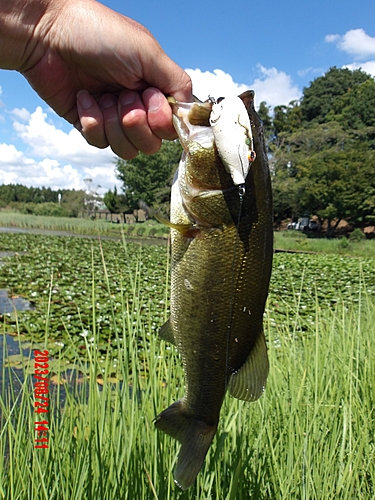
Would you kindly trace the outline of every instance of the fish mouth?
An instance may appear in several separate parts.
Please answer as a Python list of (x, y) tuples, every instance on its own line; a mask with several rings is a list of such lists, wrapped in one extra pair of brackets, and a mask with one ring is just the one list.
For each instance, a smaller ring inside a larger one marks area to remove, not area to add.
[(232, 183), (237, 186), (244, 185), (250, 167), (256, 156), (253, 150), (253, 139), (250, 120), (245, 104), (240, 97), (228, 97), (216, 101), (211, 97), (208, 102), (189, 102), (178, 102), (172, 98), (167, 99), (172, 107), (174, 125), (186, 154), (191, 153), (194, 149), (193, 143), (199, 144), (201, 148), (209, 150), (214, 148), (226, 171), (230, 175)]
[[(179, 131), (184, 135), (182, 143), (186, 141), (192, 141), (196, 142), (206, 149), (212, 148), (214, 144), (214, 137), (212, 129), (209, 122), (209, 118), (212, 106), (212, 103), (192, 103), (178, 102), (173, 99), (167, 98), (172, 108), (174, 123), (177, 119), (180, 126), (178, 127)], [(188, 151), (184, 148), (186, 152)]]

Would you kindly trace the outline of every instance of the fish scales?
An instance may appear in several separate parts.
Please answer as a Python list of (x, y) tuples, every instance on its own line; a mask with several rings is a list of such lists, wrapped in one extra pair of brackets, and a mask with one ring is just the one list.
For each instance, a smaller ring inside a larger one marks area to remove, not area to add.
[(253, 145), (256, 155), (245, 180), (245, 190), (242, 199), (230, 173), (219, 156), (216, 146), (202, 137), (205, 128), (208, 136), (211, 132), (210, 127), (204, 127), (195, 134), (196, 129), (187, 129), (178, 103), (172, 104), (175, 127), (185, 151), (172, 189), (171, 204), (171, 319), (161, 330), (161, 336), (175, 343), (182, 357), (186, 381), (185, 396), (162, 412), (156, 419), (155, 426), (182, 442), (174, 479), (184, 490), (193, 483), (201, 467), (217, 428), (221, 408), (226, 391), (238, 398), (251, 401), (257, 399), (263, 391), (268, 373), (268, 362), (263, 330), (263, 316), (271, 272), (273, 239), (271, 185), (261, 123), (253, 107), (253, 93), (247, 92), (241, 96), (250, 118)]

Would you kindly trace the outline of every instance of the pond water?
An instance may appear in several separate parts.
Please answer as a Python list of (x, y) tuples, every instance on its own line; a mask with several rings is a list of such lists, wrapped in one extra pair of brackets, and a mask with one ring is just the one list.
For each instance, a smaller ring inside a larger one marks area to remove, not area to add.
[[(6, 334), (0, 332), (0, 389), (5, 388), (7, 392), (11, 386), (11, 391), (16, 399), (22, 388), (24, 381), (23, 370), (19, 368), (21, 357), (26, 357), (26, 363), (30, 366), (30, 359), (33, 367), (34, 349), (44, 347), (33, 345), (28, 341), (26, 342), (17, 336)], [(76, 393), (83, 390), (86, 392), (88, 387), (87, 377), (78, 371), (69, 369), (60, 373), (61, 379), (67, 382), (67, 386), (60, 386), (57, 391), (57, 381), (51, 382), (50, 391), (50, 397), (54, 397), (58, 394), (61, 403), (66, 399), (66, 388), (69, 387), (69, 392)], [(13, 296), (8, 289), (0, 289), (0, 315), (11, 314), (35, 308), (34, 303), (21, 296)], [(0, 227), (0, 232), (7, 232), (52, 235), (59, 236), (69, 236), (83, 238), (97, 238), (97, 236), (83, 235), (79, 235), (63, 231), (37, 230), (30, 230), (15, 228), (4, 228)], [(140, 240), (131, 239), (132, 242), (138, 242), (143, 244), (158, 245), (167, 243), (166, 241), (154, 239), (144, 240)], [(0, 267), (2, 264), (3, 259), (15, 256), (16, 252), (6, 252), (4, 251), (0, 253)], [(102, 239), (117, 240), (120, 238), (108, 237)], [(101, 386), (99, 382), (99, 390), (101, 390)], [(131, 387), (129, 390), (131, 395)]]
[[(13, 367), (4, 369), (7, 360), (14, 356), (20, 357), (20, 355), (33, 359), (33, 349), (30, 342), (23, 344), (17, 335), (0, 334), (0, 387), (12, 387), (15, 397), (18, 394), (24, 381), (23, 370)], [(0, 289), (0, 314), (11, 314), (17, 312), (35, 308), (34, 303), (20, 296), (14, 296), (10, 295), (8, 290), (4, 289)], [(16, 252), (0, 252), (0, 267), (2, 264), (2, 259), (16, 255)], [(65, 379), (77, 378), (77, 373), (65, 373)], [(61, 389), (60, 399), (65, 399), (65, 390)], [(22, 231), (13, 231), (15, 232), (23, 232)]]
[(23, 349), (19, 342), (17, 337), (9, 335), (0, 334), (0, 388), (9, 388), (11, 385), (16, 398), (21, 390), (24, 380), (23, 371), (19, 369), (4, 369), (4, 362), (9, 356), (18, 355), (21, 353), (26, 356), (29, 356), (31, 350), (27, 349)]
[(30, 309), (34, 309), (33, 303), (27, 300), (22, 297), (16, 296), (16, 297), (8, 295), (8, 291), (0, 288), (0, 314), (11, 313), (15, 311), (22, 311)]
[[(24, 349), (18, 340), (17, 336), (15, 336), (0, 334), (0, 388), (4, 375), (6, 387), (9, 385), (9, 370), (3, 370), (4, 362), (6, 357), (21, 354), (28, 357), (30, 354), (30, 349), (26, 348)], [(0, 289), (0, 314), (14, 313), (16, 311), (22, 311), (35, 308), (34, 307), (33, 303), (22, 297), (18, 297), (9, 296), (8, 290)], [(15, 391), (17, 394), (23, 381), (22, 370), (15, 370), (12, 378)], [(0, 266), (2, 258), (11, 256), (12, 252), (0, 252)]]

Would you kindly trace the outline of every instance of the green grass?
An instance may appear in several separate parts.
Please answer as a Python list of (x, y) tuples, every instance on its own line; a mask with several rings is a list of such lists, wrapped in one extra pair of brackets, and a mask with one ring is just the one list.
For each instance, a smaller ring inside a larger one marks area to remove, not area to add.
[(112, 236), (120, 238), (123, 231), (129, 237), (143, 238), (146, 237), (160, 237), (167, 238), (169, 232), (168, 228), (158, 223), (154, 220), (150, 220), (144, 223), (132, 224), (113, 224), (109, 221), (102, 219), (90, 220), (92, 219), (44, 216), (38, 216), (5, 211), (0, 211), (0, 226), (24, 229), (59, 231), (64, 231), (77, 234), (88, 235), (95, 235)]
[(358, 241), (352, 242), (345, 237), (331, 239), (312, 237), (307, 237), (307, 235), (298, 231), (290, 230), (288, 231), (278, 231), (274, 232), (274, 245), (276, 249), (333, 254), (360, 257), (375, 257), (375, 239)]
[[(20, 392), (14, 386), (0, 388), (0, 448), (5, 460), (0, 462), (0, 499), (72, 500), (169, 499), (223, 500), (246, 499), (375, 499), (375, 305), (367, 293), (359, 268), (357, 302), (345, 298), (329, 308), (315, 299), (310, 304), (311, 321), (304, 322), (305, 309), (298, 287), (290, 298), (292, 305), (282, 321), (272, 316), (272, 307), (268, 306), (265, 321), (271, 369), (265, 394), (253, 405), (227, 397), (222, 408), (219, 430), (195, 485), (184, 493), (173, 484), (173, 470), (176, 461), (178, 446), (171, 438), (154, 429), (152, 421), (157, 414), (182, 395), (184, 382), (181, 362), (175, 350), (156, 337), (151, 317), (143, 314), (145, 293), (141, 292), (142, 275), (150, 272), (142, 266), (143, 252), (134, 255), (132, 248), (125, 246), (123, 264), (131, 289), (120, 288), (115, 300), (111, 295), (112, 283), (106, 259), (102, 261), (102, 271), (95, 266), (96, 251), (91, 254), (91, 280), (86, 278), (85, 290), (91, 297), (92, 343), (84, 336), (88, 360), (81, 369), (89, 376), (87, 385), (68, 383), (66, 400), (59, 399), (60, 388), (51, 386), (50, 449), (34, 449), (32, 379), (26, 364), (24, 368), (26, 379)], [(121, 382), (113, 383), (113, 349), (104, 359), (96, 347), (101, 343), (101, 331), (97, 326), (98, 282), (106, 289), (113, 306), (112, 333), (118, 347), (116, 352)], [(45, 307), (44, 338), (48, 338), (51, 326), (50, 317), (53, 297), (51, 293)], [(68, 343), (64, 348), (74, 350), (75, 337), (66, 325)], [(98, 384), (98, 373), (103, 375), (104, 386)], [(299, 326), (304, 321), (303, 335)]]

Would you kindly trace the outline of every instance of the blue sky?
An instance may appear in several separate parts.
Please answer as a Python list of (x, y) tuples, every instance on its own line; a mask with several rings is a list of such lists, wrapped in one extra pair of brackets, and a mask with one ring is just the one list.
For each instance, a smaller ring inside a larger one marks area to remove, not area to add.
[[(361, 67), (375, 77), (375, 0), (363, 0), (356, 2), (345, 0), (332, 0), (309, 2), (293, 0), (280, 1), (272, 0), (257, 1), (239, 0), (213, 2), (170, 0), (159, 2), (148, 0), (103, 0), (105, 5), (142, 23), (152, 32), (169, 56), (191, 75), (196, 96), (206, 98), (208, 94), (216, 96), (234, 94), (250, 88), (255, 90), (257, 105), (264, 99), (269, 105), (286, 104), (302, 95), (302, 90), (315, 78), (323, 74), (332, 66), (356, 68)], [(14, 72), (0, 70), (0, 183), (19, 183), (36, 186), (49, 186), (53, 188), (84, 188), (84, 178), (92, 178), (94, 185), (100, 185), (103, 192), (116, 184), (121, 187), (115, 177), (113, 162), (115, 158), (110, 149), (99, 150), (87, 145), (77, 132), (54, 113), (32, 90), (22, 76)]]

